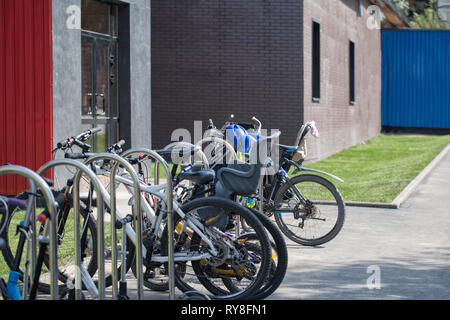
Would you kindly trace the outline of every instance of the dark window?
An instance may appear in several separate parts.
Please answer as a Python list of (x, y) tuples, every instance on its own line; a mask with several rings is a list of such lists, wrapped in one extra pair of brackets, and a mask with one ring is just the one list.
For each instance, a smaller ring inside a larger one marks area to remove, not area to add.
[(117, 36), (117, 7), (111, 5), (107, 3), (94, 0), (82, 0), (81, 7), (82, 5), (82, 30), (94, 32), (104, 34), (110, 35)]
[(312, 100), (316, 102), (320, 102), (320, 23), (313, 21), (312, 54)]
[(355, 45), (353, 41), (349, 41), (349, 92), (350, 104), (354, 104), (355, 102)]

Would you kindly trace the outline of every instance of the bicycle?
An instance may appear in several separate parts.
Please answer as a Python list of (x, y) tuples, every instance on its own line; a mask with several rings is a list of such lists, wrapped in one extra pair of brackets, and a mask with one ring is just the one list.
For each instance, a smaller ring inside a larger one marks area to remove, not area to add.
[[(190, 165), (177, 175), (174, 180), (177, 187), (182, 190), (179, 192), (182, 203), (187, 203), (195, 199), (209, 195), (213, 195), (236, 200), (238, 195), (253, 196), (258, 185), (263, 159), (259, 159), (260, 164), (251, 165), (242, 163), (233, 166), (239, 170), (232, 169), (232, 177), (227, 179), (226, 174), (227, 169), (222, 168), (218, 170), (216, 176), (215, 171), (209, 169), (205, 169), (203, 165)], [(273, 256), (270, 273), (263, 286), (259, 291), (252, 296), (252, 299), (264, 299), (274, 292), (279, 286), (284, 278), (287, 269), (288, 259), (287, 247), (281, 232), (269, 218), (256, 210), (250, 209), (257, 217), (261, 221), (268, 232), (272, 237), (272, 242)], [(246, 228), (246, 232), (238, 238), (251, 242), (252, 237), (251, 228)], [(229, 280), (223, 279), (225, 285), (229, 291), (233, 291), (233, 285)], [(191, 181), (194, 185), (187, 187), (180, 183), (185, 180)], [(217, 162), (211, 161), (209, 165), (217, 168)], [(277, 134), (270, 137), (266, 137), (267, 140), (274, 139)], [(216, 184), (222, 191), (216, 192)], [(259, 145), (263, 145), (263, 141), (259, 141)], [(245, 226), (244, 220), (239, 222)], [(241, 185), (246, 185), (247, 187), (243, 189)], [(224, 186), (228, 190), (223, 192)], [(235, 178), (239, 182), (233, 182)], [(211, 290), (217, 290), (212, 287)]]
[[(306, 146), (305, 137), (314, 128), (312, 123), (308, 123), (300, 128), (295, 145), (291, 146), (279, 144), (275, 146), (279, 152), (278, 170), (274, 174), (264, 176), (261, 193), (256, 197), (246, 197), (242, 199), (247, 206), (252, 207), (259, 204), (261, 210), (270, 217), (274, 216), (277, 224), (283, 233), (291, 240), (299, 244), (310, 246), (316, 246), (330, 241), (339, 233), (343, 226), (345, 217), (345, 203), (337, 187), (327, 179), (317, 174), (325, 175), (342, 182), (343, 180), (327, 172), (302, 167), (303, 162), (306, 157)], [(226, 154), (234, 151), (236, 159), (249, 154), (250, 148), (249, 142), (253, 139), (261, 139), (261, 123), (255, 116), (252, 120), (257, 124), (246, 124), (233, 122), (234, 116), (232, 115), (221, 129), (217, 130), (211, 119), (207, 128), (215, 138), (216, 143), (211, 160), (214, 163), (220, 162), (221, 158), (216, 155), (223, 156), (222, 148), (226, 147)], [(289, 177), (288, 173), (293, 168), (293, 177)], [(307, 172), (311, 174), (295, 175), (301, 172)], [(227, 147), (231, 139), (232, 149)], [(208, 138), (201, 141), (196, 145), (200, 145)], [(219, 169), (224, 166), (218, 165)]]
[[(179, 251), (175, 253), (175, 263), (187, 266), (189, 262), (194, 267), (200, 260), (207, 261), (219, 261), (231, 268), (247, 262), (242, 260), (242, 253), (245, 249), (240, 243), (225, 235), (223, 228), (227, 228), (228, 233), (234, 229), (234, 223), (219, 226), (213, 225), (206, 225), (194, 212), (201, 208), (216, 212), (217, 216), (226, 217), (227, 222), (233, 216), (245, 216), (255, 229), (261, 250), (261, 258), (256, 264), (252, 262), (247, 267), (255, 267), (255, 273), (246, 273), (249, 282), (243, 283), (240, 292), (219, 296), (220, 299), (241, 299), (250, 295), (261, 286), (270, 263), (270, 243), (263, 227), (250, 211), (240, 206), (236, 206), (234, 202), (216, 198), (210, 198), (195, 202), (192, 207), (180, 207), (175, 200), (173, 203), (174, 211), (177, 215), (177, 219), (194, 231), (193, 240), (199, 242), (193, 247), (189, 247), (187, 252)], [(159, 207), (152, 208), (152, 204), (147, 202), (149, 198), (142, 195), (140, 196), (146, 218), (151, 222), (146, 230), (147, 234), (147, 242), (143, 249), (143, 256), (146, 257), (145, 262), (150, 269), (156, 264), (165, 265), (167, 261), (167, 237), (158, 237), (159, 230), (167, 230), (164, 224), (166, 195), (161, 192), (165, 185), (150, 186), (141, 181), (141, 191), (159, 199)], [(192, 290), (185, 277), (176, 277), (177, 286), (183, 291)], [(131, 246), (135, 245), (135, 233), (127, 224), (125, 230)], [(111, 175), (104, 162), (102, 166), (94, 166), (97, 175)], [(79, 154), (66, 154), (66, 157), (73, 159), (87, 159), (92, 155), (86, 152)], [(130, 186), (130, 181), (125, 174), (120, 174), (116, 177), (118, 182)], [(109, 200), (107, 190), (101, 190), (107, 205)], [(224, 247), (228, 248), (227, 255), (218, 256)], [(127, 255), (127, 261), (132, 261), (132, 252)], [(124, 215), (117, 211), (118, 219), (123, 219)], [(142, 156), (138, 159), (142, 161), (146, 157)], [(159, 246), (154, 246), (159, 239)], [(127, 251), (131, 251), (127, 243)], [(232, 212), (231, 216), (226, 212)], [(204, 278), (205, 275), (198, 275)]]
[[(24, 281), (24, 267), (25, 263), (22, 258), (22, 252), (24, 248), (31, 223), (31, 213), (28, 209), (25, 213), (19, 210), (13, 210), (9, 216), (1, 218), (6, 227), (0, 235), (6, 240), (1, 252), (9, 268), (18, 272), (20, 281)], [(85, 202), (81, 204), (82, 231), (81, 236), (81, 249), (84, 271), (92, 277), (97, 271), (97, 229), (96, 221), (92, 215), (92, 203)], [(64, 246), (67, 227), (73, 204), (73, 199), (71, 193), (73, 179), (68, 179), (65, 187), (60, 190), (52, 190), (56, 201), (58, 205), (58, 243), (60, 248), (64, 249), (64, 247), (71, 248), (73, 245), (70, 241)], [(45, 273), (49, 271), (49, 259), (45, 249), (41, 249), (39, 259), (41, 259), (43, 264), (36, 273), (40, 278), (35, 286), (31, 286), (30, 295), (30, 299), (35, 299), (38, 291), (47, 294), (50, 292), (50, 285), (41, 280), (46, 278)], [(18, 195), (19, 199), (31, 201), (37, 198), (37, 206), (45, 209), (39, 214), (38, 221), (40, 224), (37, 229), (38, 234), (43, 235), (45, 228), (45, 224), (48, 217), (48, 212), (44, 205), (40, 202), (41, 195), (39, 190), (28, 190)], [(58, 278), (63, 283), (59, 285), (60, 298), (64, 298), (70, 291), (67, 287), (67, 283), (73, 273), (71, 261), (66, 259), (59, 259), (60, 263), (60, 268)], [(93, 135), (101, 130), (99, 129), (93, 129), (84, 132), (76, 137), (69, 138), (57, 144), (57, 148), (52, 151), (53, 155), (56, 151), (65, 149), (77, 145), (85, 148), (88, 146), (83, 143)], [(49, 186), (53, 186), (53, 181), (49, 179), (43, 178)], [(15, 253), (11, 247), (17, 243), (17, 248)], [(20, 230), (20, 234), (18, 238), (15, 229)], [(107, 284), (111, 281), (108, 277)]]
[[(46, 208), (40, 215), (38, 220), (41, 224), (38, 231), (39, 239), (39, 256), (34, 259), (35, 263), (33, 267), (34, 276), (31, 280), (27, 278), (28, 272), (21, 270), (22, 260), (22, 254), (26, 241), (28, 245), (36, 236), (30, 237), (30, 227), (35, 220), (30, 215), (36, 211), (29, 205), (24, 219), (19, 223), (16, 218), (17, 211), (13, 210), (10, 215), (2, 216), (2, 225), (6, 225), (1, 231), (2, 239), (5, 238), (1, 245), (2, 252), (9, 267), (16, 272), (17, 278), (15, 281), (22, 280), (24, 284), (24, 297), (29, 295), (29, 299), (34, 300), (38, 291), (46, 293), (50, 293), (50, 289), (49, 285), (40, 281), (45, 274), (46, 270), (49, 271), (49, 258), (47, 254), (48, 241), (45, 235), (47, 234), (46, 222), (50, 215)], [(67, 228), (67, 218), (73, 202), (69, 191), (72, 186), (73, 180), (69, 179), (67, 183), (67, 187), (59, 192), (52, 190), (59, 209), (57, 213), (58, 239), (60, 246)], [(90, 215), (90, 210), (88, 209), (83, 211), (82, 216), (86, 217), (81, 238), (81, 245), (82, 259), (86, 257), (86, 252), (87, 244), (91, 244), (90, 248), (96, 249), (96, 237), (97, 233), (94, 219)], [(97, 269), (96, 252), (94, 250), (89, 263), (89, 273), (84, 265), (81, 266), (82, 279), (88, 283), (88, 288), (93, 296), (97, 296), (95, 284), (92, 280), (92, 276)], [(86, 147), (89, 146), (82, 142), (89, 138), (92, 134), (98, 132), (99, 128), (93, 130), (89, 130), (76, 137), (72, 137), (61, 143), (58, 143), (58, 147), (54, 151), (64, 148), (71, 148), (73, 144)], [(35, 198), (39, 199), (42, 195), (39, 189), (34, 188), (34, 183), (31, 190), (28, 190), (19, 195), (22, 199), (28, 199), (29, 203), (33, 204)], [(60, 297), (62, 299), (67, 292), (66, 285), (68, 278), (64, 271), (58, 270), (59, 280), (65, 284), (58, 286), (63, 293)], [(14, 238), (14, 233), (10, 232), (11, 228), (17, 222), (17, 230), (22, 231), (19, 237)], [(12, 248), (15, 243), (14, 239), (18, 242), (17, 251), (14, 255)], [(52, 185), (53, 181), (45, 179), (48, 185)], [(90, 239), (86, 235), (88, 230), (90, 230)], [(28, 268), (28, 259), (24, 264)], [(26, 290), (29, 286), (31, 291)]]
[[(17, 273), (15, 270), (11, 270), (8, 285), (2, 277), (0, 277), (0, 294), (4, 300), (8, 300), (12, 299), (16, 300), (20, 299), (20, 292), (17, 286)], [(21, 208), (23, 209), (27, 207), (26, 203), (20, 200), (13, 198), (8, 198), (0, 196), (0, 214), (2, 214), (2, 221), (6, 221), (9, 215), (17, 208)], [(5, 240), (2, 236), (6, 227), (5, 223), (0, 223), (0, 249), (3, 250), (6, 246)]]

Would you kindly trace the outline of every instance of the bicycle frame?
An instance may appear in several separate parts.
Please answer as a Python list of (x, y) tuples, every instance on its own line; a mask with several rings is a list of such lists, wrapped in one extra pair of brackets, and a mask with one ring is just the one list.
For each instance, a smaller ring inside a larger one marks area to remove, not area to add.
[[(177, 201), (172, 201), (174, 211), (180, 216), (182, 220), (186, 220), (187, 226), (197, 232), (200, 236), (208, 245), (213, 256), (218, 255), (217, 251), (212, 243), (205, 234), (209, 234), (201, 222), (185, 214), (181, 209)], [(156, 230), (162, 230), (162, 214), (157, 215), (143, 195), (141, 193), (140, 199), (144, 213), (146, 218), (149, 218), (152, 223), (152, 232), (156, 232)], [(156, 186), (149, 186), (141, 182), (140, 187), (142, 192), (147, 193), (162, 200), (164, 206), (162, 209), (163, 213), (167, 202), (167, 197), (164, 193), (160, 192), (167, 187), (163, 184)], [(124, 175), (118, 175), (116, 178), (117, 182), (124, 184), (129, 192), (134, 196), (133, 190), (129, 188), (133, 182)], [(136, 244), (135, 232), (131, 226), (125, 226), (127, 235), (135, 246)], [(103, 185), (99, 188), (103, 195), (105, 203), (108, 205), (110, 201), (109, 193)], [(153, 255), (151, 262), (168, 262), (168, 257)], [(97, 166), (95, 166), (96, 174), (99, 175), (110, 176), (110, 172)], [(210, 254), (202, 254), (204, 255), (191, 256), (188, 260), (199, 260), (210, 257)], [(186, 261), (186, 256), (174, 253), (174, 261)], [(126, 216), (117, 209), (117, 214), (120, 219)], [(145, 246), (142, 247), (144, 257), (147, 252)]]
[[(81, 249), (80, 245), (81, 241), (80, 226), (80, 206), (79, 199), (81, 174), (83, 173), (87, 175), (99, 195), (97, 201), (99, 202), (98, 211), (98, 218), (100, 226), (97, 231), (98, 251), (99, 279), (98, 284), (98, 299), (103, 300), (105, 296), (104, 262), (104, 234), (103, 223), (104, 213), (103, 198), (99, 193), (100, 183), (93, 172), (85, 165), (75, 160), (63, 159), (53, 160), (43, 165), (37, 172), (38, 174), (42, 175), (52, 168), (63, 165), (77, 168), (77, 173), (75, 174), (73, 188), (73, 200), (74, 222), (74, 241), (76, 265), (82, 273), (75, 272), (75, 279), (76, 283), (75, 290), (75, 299), (81, 299), (81, 284), (83, 277), (82, 269), (84, 267), (81, 262)], [(35, 294), (37, 288), (35, 288), (33, 294)]]

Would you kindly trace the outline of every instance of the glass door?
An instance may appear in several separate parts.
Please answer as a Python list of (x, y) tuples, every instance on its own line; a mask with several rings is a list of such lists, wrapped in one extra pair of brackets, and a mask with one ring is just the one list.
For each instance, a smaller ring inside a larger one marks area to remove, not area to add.
[(118, 141), (119, 135), (119, 122), (117, 76), (117, 65), (116, 61), (117, 53), (117, 7), (111, 4), (100, 2), (93, 0), (82, 0), (82, 7), (82, 124), (83, 130), (96, 127), (102, 128), (102, 132), (94, 135), (92, 142), (94, 152), (104, 152), (108, 146)]

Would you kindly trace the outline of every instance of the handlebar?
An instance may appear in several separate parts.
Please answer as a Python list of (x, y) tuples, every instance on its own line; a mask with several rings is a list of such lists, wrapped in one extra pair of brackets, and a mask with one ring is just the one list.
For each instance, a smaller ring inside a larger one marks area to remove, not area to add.
[[(3, 220), (4, 224), (0, 226), (0, 234), (3, 234), (6, 223), (8, 221), (10, 212), (11, 212), (16, 208), (24, 209), (27, 208), (27, 202), (16, 198), (9, 198), (1, 196), (0, 197), (0, 214), (2, 214), (6, 215)], [(0, 248), (4, 243), (2, 245), (2, 238), (0, 238)]]
[(255, 116), (251, 119), (255, 122), (256, 122), (258, 127), (257, 128), (257, 132), (260, 133), (262, 128), (262, 124)]
[(139, 163), (149, 157), (145, 154), (142, 155), (139, 155), (135, 157), (129, 157), (125, 159), (130, 163), (130, 164), (135, 165)]
[(85, 141), (88, 139), (89, 139), (90, 136), (99, 132), (103, 130), (102, 129), (98, 127), (96, 128), (95, 128), (87, 130), (79, 135), (75, 138), (76, 140)]
[[(61, 209), (64, 204), (65, 200), (66, 202), (66, 198), (65, 194), (61, 194), (63, 193), (59, 194), (58, 194), (54, 199), (57, 204), (57, 208), (60, 209)], [(38, 216), (38, 221), (42, 223), (45, 223), (47, 219), (51, 218), (50, 217), (50, 214), (47, 208)]]
[(107, 148), (107, 151), (111, 153), (121, 153), (122, 149), (122, 148), (125, 144), (125, 140), (120, 140), (120, 141), (113, 145)]
[(59, 149), (64, 150), (73, 146), (74, 144), (86, 151), (90, 149), (92, 147), (89, 145), (82, 142), (86, 141), (93, 135), (103, 130), (100, 128), (94, 128), (92, 129), (87, 130), (75, 137), (71, 137), (63, 140), (57, 143), (57, 149)]
[(27, 208), (27, 203), (26, 201), (14, 198), (8, 198), (8, 200), (7, 201), (9, 206), (17, 207), (21, 209), (23, 209)]

